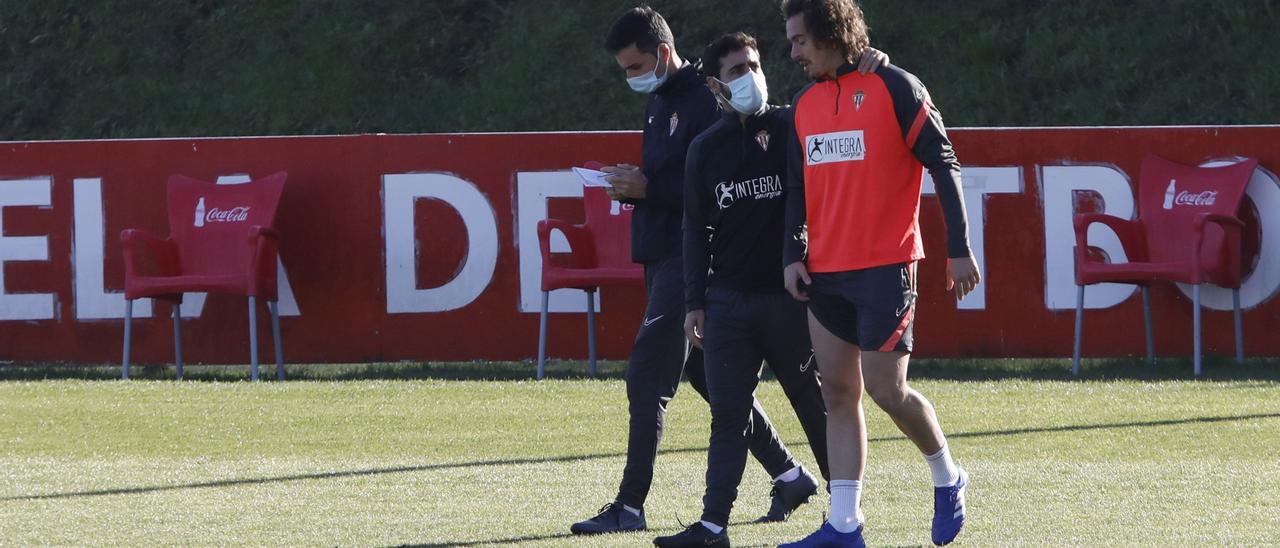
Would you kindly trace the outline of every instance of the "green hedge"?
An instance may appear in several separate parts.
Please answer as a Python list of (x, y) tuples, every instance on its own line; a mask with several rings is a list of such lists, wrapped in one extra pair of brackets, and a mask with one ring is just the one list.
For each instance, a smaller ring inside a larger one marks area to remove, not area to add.
[[(0, 4), (0, 140), (175, 136), (614, 129), (639, 128), (642, 97), (629, 91), (611, 57), (601, 49), (602, 36), (615, 15), (634, 3), (617, 0), (436, 0), (412, 2), (385, 0), (8, 0)], [(1280, 123), (1280, 72), (1275, 67), (1280, 1), (1130, 0), (865, 0), (873, 43), (926, 82), (951, 126), (975, 126)], [(786, 99), (805, 82), (802, 72), (790, 61), (775, 1), (721, 1), (652, 1), (671, 21), (682, 56), (697, 57), (703, 45), (723, 31), (743, 29), (760, 38), (774, 100)]]

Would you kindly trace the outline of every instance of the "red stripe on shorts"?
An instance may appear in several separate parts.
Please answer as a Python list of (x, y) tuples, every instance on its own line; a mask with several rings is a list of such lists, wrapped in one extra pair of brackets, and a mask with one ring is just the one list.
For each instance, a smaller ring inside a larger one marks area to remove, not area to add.
[[(879, 349), (880, 352), (891, 352), (904, 334), (907, 327), (912, 320), (915, 306), (913, 302), (904, 315), (900, 323), (891, 336)], [(914, 292), (916, 278), (915, 276), (916, 262), (912, 261), (907, 266), (910, 286), (912, 291)]]
[(904, 315), (902, 320), (899, 325), (889, 339), (879, 349), (880, 352), (891, 352), (900, 340), (913, 317), (914, 309), (913, 305)]

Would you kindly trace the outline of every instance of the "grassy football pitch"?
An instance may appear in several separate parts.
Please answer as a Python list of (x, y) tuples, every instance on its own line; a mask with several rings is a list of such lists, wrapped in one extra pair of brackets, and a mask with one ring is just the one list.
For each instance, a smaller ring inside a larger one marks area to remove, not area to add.
[[(573, 376), (581, 364), (556, 364), (556, 380), (529, 381), (530, 364), (406, 365), (298, 368), (289, 383), (226, 382), (243, 376), (241, 369), (189, 368), (195, 382), (105, 380), (112, 370), (0, 369), (0, 543), (22, 545), (428, 545), (643, 546), (699, 517), (709, 424), (707, 407), (686, 384), (669, 407), (668, 424), (646, 513), (650, 532), (591, 538), (570, 537), (567, 527), (612, 499), (624, 461), (626, 408), (619, 364), (610, 363), (599, 380)], [(970, 472), (969, 521), (957, 544), (972, 546), (1266, 545), (1280, 543), (1280, 365), (1273, 361), (1211, 367), (1207, 381), (1184, 380), (1190, 366), (1163, 364), (1157, 377), (1137, 365), (1098, 365), (1082, 380), (1070, 380), (1059, 361), (922, 365), (915, 386), (935, 402), (957, 459)], [(868, 400), (869, 456), (864, 499), (868, 542), (879, 547), (928, 544), (931, 488), (921, 456)], [(783, 524), (750, 524), (767, 506), (769, 483), (760, 467), (749, 462), (730, 530), (735, 546), (769, 546), (805, 535), (820, 523), (828, 501), (818, 497)], [(812, 469), (813, 457), (776, 381), (766, 381), (758, 393), (792, 450)]]

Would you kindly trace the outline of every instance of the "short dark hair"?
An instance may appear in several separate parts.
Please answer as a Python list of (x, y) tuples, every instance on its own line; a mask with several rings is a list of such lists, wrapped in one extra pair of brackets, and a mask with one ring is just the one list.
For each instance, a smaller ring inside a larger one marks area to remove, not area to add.
[(863, 12), (860, 6), (852, 0), (782, 0), (781, 9), (784, 19), (789, 19), (796, 15), (802, 14), (807, 32), (821, 47), (838, 49), (848, 61), (854, 60), (869, 44), (869, 35)]
[(742, 32), (735, 32), (720, 36), (705, 47), (701, 61), (701, 70), (703, 75), (720, 79), (721, 59), (729, 54), (749, 48), (758, 51), (757, 41), (752, 37)]
[(605, 50), (614, 55), (633, 44), (642, 52), (656, 55), (659, 43), (674, 47), (673, 35), (665, 19), (655, 10), (648, 6), (642, 6), (631, 9), (624, 13), (614, 22), (605, 39)]

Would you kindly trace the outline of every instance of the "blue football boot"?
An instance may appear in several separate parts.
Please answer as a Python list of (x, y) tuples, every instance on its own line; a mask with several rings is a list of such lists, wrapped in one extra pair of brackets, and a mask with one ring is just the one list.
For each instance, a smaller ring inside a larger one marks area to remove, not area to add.
[(931, 531), (932, 541), (935, 545), (941, 546), (952, 542), (957, 536), (965, 522), (965, 492), (968, 481), (967, 473), (962, 468), (958, 470), (959, 478), (953, 486), (935, 488), (934, 501), (934, 514)]
[(861, 525), (853, 531), (848, 533), (839, 533), (829, 522), (825, 522), (817, 531), (798, 541), (779, 545), (778, 548), (865, 548), (866, 544), (863, 538), (863, 529)]

